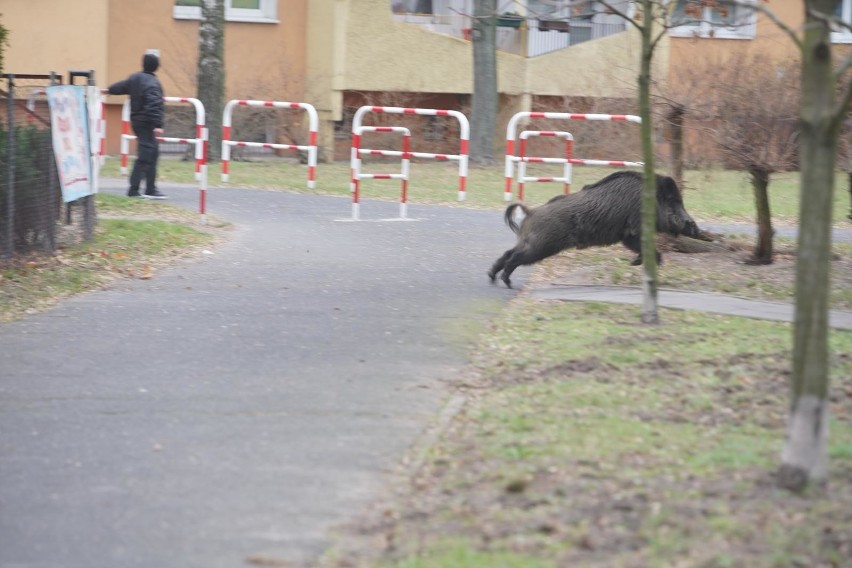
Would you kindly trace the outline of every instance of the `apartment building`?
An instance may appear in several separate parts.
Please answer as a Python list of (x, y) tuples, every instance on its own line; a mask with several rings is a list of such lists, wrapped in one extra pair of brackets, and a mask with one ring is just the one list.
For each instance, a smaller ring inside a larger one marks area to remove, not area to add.
[[(347, 159), (352, 112), (363, 104), (468, 110), (473, 86), (473, 0), (226, 0), (225, 42), (226, 98), (307, 102), (316, 107), (320, 116), (319, 142), (324, 159)], [(634, 110), (639, 60), (638, 35), (631, 24), (615, 15), (600, 12), (592, 0), (581, 6), (550, 0), (499, 0), (497, 39), (498, 86), (500, 107), (495, 145), (501, 144), (506, 122), (517, 111), (562, 109), (573, 112)], [(94, 69), (98, 85), (107, 85), (139, 69), (141, 56), (148, 49), (158, 49), (163, 60), (159, 76), (169, 96), (194, 96), (200, 0), (77, 0), (68, 3), (45, 0), (2, 0), (2, 23), (11, 31), (5, 70), (12, 73), (43, 73), (76, 69)], [(654, 63), (655, 88), (662, 94), (698, 64), (728, 65), (749, 53), (762, 52), (779, 58), (795, 54), (790, 40), (769, 18), (738, 6), (696, 14), (687, 0), (673, 0), (677, 27), (670, 29), (657, 48)], [(122, 97), (109, 97), (108, 152), (117, 152)], [(783, 23), (795, 29), (804, 18), (801, 0), (770, 5)], [(423, 134), (439, 140), (442, 126), (425, 121)], [(852, 22), (852, 0), (843, 0), (837, 14)], [(852, 40), (850, 32), (838, 32), (833, 39), (841, 44)], [(626, 13), (634, 8), (625, 0), (618, 4)], [(605, 110), (593, 101), (608, 101)]]

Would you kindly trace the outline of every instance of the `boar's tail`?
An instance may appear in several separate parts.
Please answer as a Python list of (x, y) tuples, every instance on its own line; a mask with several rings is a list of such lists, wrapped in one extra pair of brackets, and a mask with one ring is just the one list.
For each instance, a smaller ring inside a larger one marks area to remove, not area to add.
[(514, 210), (517, 208), (521, 208), (525, 216), (529, 215), (530, 209), (521, 203), (515, 203), (508, 206), (505, 212), (504, 218), (506, 223), (513, 232), (517, 234), (519, 230), (519, 226), (514, 218)]

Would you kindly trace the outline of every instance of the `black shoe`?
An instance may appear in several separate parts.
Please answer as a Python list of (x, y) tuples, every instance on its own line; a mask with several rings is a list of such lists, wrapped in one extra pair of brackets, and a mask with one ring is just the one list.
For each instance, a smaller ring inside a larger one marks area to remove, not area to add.
[(127, 197), (132, 198), (140, 198), (142, 197), (138, 191), (134, 191), (130, 190), (127, 193)]
[(144, 195), (145, 198), (152, 199), (159, 199), (157, 200), (167, 199), (167, 196), (155, 189), (155, 190), (151, 191), (147, 191)]

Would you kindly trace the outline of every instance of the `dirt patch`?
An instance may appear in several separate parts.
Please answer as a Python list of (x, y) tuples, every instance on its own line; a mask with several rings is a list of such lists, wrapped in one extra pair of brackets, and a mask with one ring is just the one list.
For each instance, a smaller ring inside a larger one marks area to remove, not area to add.
[[(730, 294), (746, 298), (770, 301), (793, 301), (796, 261), (794, 244), (787, 242), (776, 244), (774, 262), (768, 265), (750, 264), (753, 242), (720, 237), (716, 244), (721, 246), (699, 253), (682, 253), (683, 239), (660, 237), (659, 247), (664, 259), (658, 270), (659, 287), (664, 288)], [(634, 254), (619, 245), (603, 248), (565, 251), (542, 262), (530, 278), (531, 286), (546, 285), (595, 284), (641, 286), (641, 267), (629, 266)], [(852, 310), (852, 244), (836, 244), (832, 255), (831, 270), (831, 309)]]

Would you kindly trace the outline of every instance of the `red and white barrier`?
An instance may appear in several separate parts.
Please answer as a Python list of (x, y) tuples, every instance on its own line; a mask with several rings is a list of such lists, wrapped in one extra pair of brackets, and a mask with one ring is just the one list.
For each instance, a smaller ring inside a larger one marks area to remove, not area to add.
[[(512, 198), (512, 182), (514, 175), (514, 162), (522, 162), (522, 157), (515, 154), (515, 142), (518, 123), (522, 120), (539, 118), (550, 119), (579, 120), (606, 121), (621, 121), (637, 123), (641, 123), (641, 117), (633, 115), (586, 114), (546, 112), (519, 112), (512, 117), (507, 126), (505, 162), (505, 180), (504, 199), (510, 202)], [(567, 157), (568, 163), (573, 164), (605, 166), (638, 167), (644, 165), (640, 162), (598, 160), (578, 159)], [(563, 163), (561, 158), (536, 158), (524, 160), (528, 162), (537, 161), (550, 161), (554, 163)]]
[[(208, 130), (205, 125), (205, 111), (203, 105), (198, 99), (179, 97), (164, 97), (164, 102), (188, 103), (194, 105), (196, 112), (196, 138), (154, 137), (159, 142), (191, 144), (195, 146), (195, 177), (199, 182), (199, 211), (202, 221), (206, 220), (206, 204), (207, 174), (206, 153), (209, 136)], [(121, 159), (121, 173), (126, 175), (129, 150), (129, 141), (137, 139), (135, 135), (130, 134), (130, 113), (129, 100), (125, 100), (122, 110)]]
[[(232, 146), (308, 151), (308, 188), (312, 190), (315, 186), (315, 179), (317, 160), (317, 149), (318, 115), (314, 107), (308, 103), (277, 101), (243, 100), (230, 100), (223, 110), (222, 167), (221, 177), (222, 181), (227, 182), (229, 177), (230, 150)], [(233, 109), (237, 106), (296, 109), (302, 109), (308, 113), (309, 121), (309, 140), (308, 145), (297, 145), (270, 143), (262, 143), (231, 140), (232, 117)]]
[[(573, 136), (569, 132), (561, 131), (523, 131), (520, 136), (518, 174), (518, 200), (523, 201), (524, 184), (528, 181), (537, 182), (562, 182), (564, 186), (564, 193), (569, 194), (571, 183), (571, 161), (573, 149)], [(565, 158), (530, 157), (526, 156), (527, 142), (528, 137), (556, 137), (565, 139)], [(526, 163), (554, 163), (563, 165), (563, 177), (526, 177)]]
[(106, 157), (106, 95), (100, 95), (100, 114), (98, 122), (100, 141), (98, 152), (100, 165), (104, 165)]
[[(358, 148), (351, 166), (351, 180), (372, 179), (401, 179), (400, 219), (407, 219), (407, 191), (410, 169), (410, 144), (411, 134), (409, 129), (404, 127), (385, 127), (363, 126), (356, 130), (360, 140), (361, 135), (366, 132), (403, 133), (402, 151), (369, 149), (365, 148)], [(361, 173), (362, 161), (360, 155), (368, 155), (401, 157), (401, 170), (400, 174), (388, 173)], [(353, 205), (352, 216), (353, 220), (359, 220), (359, 205), (356, 201)]]
[(27, 111), (27, 122), (31, 124), (35, 122), (36, 118), (35, 112), (36, 106), (36, 96), (43, 96), (47, 94), (47, 91), (44, 89), (34, 89), (29, 93), (27, 101), (25, 107)]
[[(164, 102), (187, 103), (194, 105), (196, 113), (196, 138), (187, 138), (155, 137), (158, 142), (191, 144), (195, 146), (195, 180), (201, 180), (201, 167), (206, 161), (206, 147), (208, 140), (206, 136), (205, 118), (205, 110), (201, 101), (195, 98), (175, 97), (163, 97)], [(128, 168), (129, 142), (137, 137), (130, 133), (130, 107), (128, 98), (122, 108), (122, 129), (120, 150), (121, 158), (121, 173), (126, 175)]]
[[(459, 182), (458, 201), (464, 201), (468, 168), (468, 150), (470, 130), (468, 118), (459, 111), (435, 109), (372, 106), (362, 106), (356, 112), (353, 118), (352, 132), (351, 169), (351, 188), (353, 195), (353, 204), (352, 209), (353, 219), (359, 219), (360, 193), (360, 180), (354, 176), (356, 167), (360, 170), (360, 138), (363, 127), (362, 122), (364, 115), (369, 112), (429, 116), (444, 116), (457, 118), (460, 125), (460, 145), (459, 154), (441, 154), (409, 151), (398, 154), (404, 159), (409, 159), (413, 157), (442, 160), (459, 161)], [(384, 155), (398, 155), (394, 153)]]

